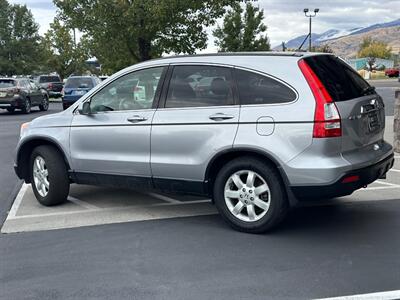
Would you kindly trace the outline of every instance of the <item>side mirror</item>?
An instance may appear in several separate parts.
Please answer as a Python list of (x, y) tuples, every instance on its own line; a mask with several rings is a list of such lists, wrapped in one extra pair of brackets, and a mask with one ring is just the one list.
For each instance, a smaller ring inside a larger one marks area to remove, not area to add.
[(89, 115), (91, 113), (90, 102), (85, 101), (85, 102), (79, 104), (78, 109), (79, 114), (84, 115)]

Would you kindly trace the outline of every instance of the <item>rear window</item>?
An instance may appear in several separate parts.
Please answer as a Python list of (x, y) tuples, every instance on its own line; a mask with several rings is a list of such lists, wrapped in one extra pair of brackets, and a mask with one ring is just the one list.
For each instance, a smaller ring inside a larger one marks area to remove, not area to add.
[(285, 103), (290, 102), (295, 100), (297, 96), (294, 91), (282, 83), (269, 77), (252, 72), (236, 69), (235, 74), (239, 92), (240, 103), (243, 105), (250, 104), (264, 104)]
[(14, 80), (1, 79), (0, 82), (0, 88), (5, 88), (14, 87), (16, 85)]
[(69, 78), (66, 83), (65, 86), (65, 88), (93, 88), (93, 82), (91, 78)]
[(342, 60), (332, 55), (319, 55), (306, 58), (304, 59), (318, 77), (327, 90), (334, 101), (344, 101), (364, 96), (371, 86), (358, 74), (358, 73)]
[(55, 82), (59, 82), (61, 81), (59, 77), (57, 76), (40, 76), (39, 79), (39, 83)]

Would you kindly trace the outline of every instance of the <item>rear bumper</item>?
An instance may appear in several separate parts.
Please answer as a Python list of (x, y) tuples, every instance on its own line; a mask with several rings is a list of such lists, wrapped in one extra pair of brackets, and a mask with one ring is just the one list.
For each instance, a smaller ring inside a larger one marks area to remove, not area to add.
[[(340, 179), (333, 183), (328, 185), (300, 186), (292, 186), (291, 189), (293, 193), (299, 200), (331, 198), (349, 195), (355, 191), (367, 185), (384, 176), (394, 164), (394, 156), (393, 153), (377, 163), (371, 165), (360, 169), (357, 169), (346, 172)], [(344, 183), (343, 180), (351, 176), (354, 176), (359, 179), (353, 182)]]
[(1, 98), (0, 103), (0, 109), (3, 108), (3, 109), (11, 107), (19, 107), (23, 105), (23, 100), (22, 98), (18, 96), (19, 97), (7, 98)]

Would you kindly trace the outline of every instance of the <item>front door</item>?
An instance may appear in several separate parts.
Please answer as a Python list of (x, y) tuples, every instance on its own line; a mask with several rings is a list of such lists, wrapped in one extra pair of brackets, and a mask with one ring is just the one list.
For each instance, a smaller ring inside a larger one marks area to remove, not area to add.
[(154, 105), (158, 96), (165, 67), (154, 67), (133, 72), (118, 78), (94, 94), (90, 100), (90, 114), (84, 114), (76, 113), (71, 124), (70, 147), (72, 162), (72, 167), (78, 175), (89, 176), (114, 175), (128, 176), (151, 178), (150, 165), (150, 143), (151, 123), (155, 110)]

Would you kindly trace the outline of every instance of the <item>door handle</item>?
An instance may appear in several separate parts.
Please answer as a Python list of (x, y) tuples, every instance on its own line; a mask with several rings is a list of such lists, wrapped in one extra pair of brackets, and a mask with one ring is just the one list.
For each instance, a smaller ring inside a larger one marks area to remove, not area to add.
[(209, 119), (216, 121), (221, 121), (231, 119), (235, 117), (232, 115), (230, 115), (222, 113), (217, 113), (212, 115), (211, 116), (210, 114)]
[(148, 119), (142, 116), (136, 115), (133, 116), (128, 118), (127, 117), (127, 121), (132, 123), (136, 123), (145, 121)]

